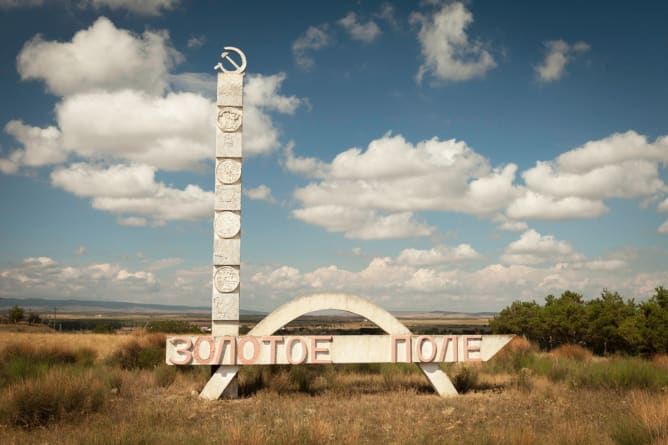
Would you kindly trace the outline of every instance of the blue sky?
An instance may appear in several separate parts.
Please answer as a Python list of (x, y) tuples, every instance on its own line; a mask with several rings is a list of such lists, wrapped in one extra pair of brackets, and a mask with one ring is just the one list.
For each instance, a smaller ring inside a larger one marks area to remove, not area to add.
[(556, 2), (318, 2), (229, 2), (93, 0), (0, 0), (0, 212), (0, 296), (119, 300), (171, 304), (208, 305), (211, 293), (215, 78), (213, 69), (224, 46), (238, 46), (249, 58), (245, 87), (241, 308), (270, 310), (298, 295), (336, 290), (366, 296), (389, 310), (498, 310), (516, 299), (529, 300), (570, 289), (593, 298), (605, 288), (642, 300), (668, 281), (668, 57), (668, 8), (660, 2)]

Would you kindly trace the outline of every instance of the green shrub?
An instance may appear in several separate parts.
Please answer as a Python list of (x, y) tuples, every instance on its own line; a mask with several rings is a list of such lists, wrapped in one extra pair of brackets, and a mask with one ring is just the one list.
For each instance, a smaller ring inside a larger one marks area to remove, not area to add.
[(82, 348), (76, 351), (54, 346), (48, 347), (37, 347), (27, 344), (18, 343), (9, 345), (0, 352), (2, 359), (0, 361), (0, 388), (12, 383), (41, 376), (51, 367), (58, 365), (75, 365), (90, 366), (94, 361), (96, 354), (91, 348)]
[(16, 323), (24, 319), (25, 312), (24, 309), (15, 305), (15, 306), (8, 310), (7, 315), (7, 317), (11, 323)]
[(591, 351), (579, 345), (575, 344), (564, 344), (550, 351), (550, 355), (559, 358), (563, 358), (570, 359), (576, 361), (586, 361), (591, 359), (593, 355)]
[(512, 385), (521, 391), (527, 392), (531, 392), (533, 388), (533, 383), (531, 379), (533, 373), (530, 369), (526, 368), (522, 368), (514, 377), (512, 381)]
[(165, 362), (165, 349), (164, 345), (160, 347), (152, 346), (146, 346), (140, 349), (138, 358), (137, 367), (141, 369), (148, 369), (156, 367)]
[(238, 376), (239, 380), (239, 392), (241, 396), (249, 396), (255, 393), (261, 389), (268, 386), (268, 383), (271, 378), (271, 371), (270, 367), (264, 366), (241, 366)]
[(49, 366), (48, 363), (42, 362), (33, 362), (30, 358), (21, 356), (15, 357), (7, 356), (0, 366), (0, 387), (3, 387), (15, 382), (25, 379), (37, 377), (44, 374), (48, 370)]
[(197, 334), (201, 333), (200, 328), (188, 322), (181, 320), (152, 320), (146, 326), (146, 331), (153, 333), (193, 333)]
[(10, 357), (24, 357), (33, 360), (38, 360), (49, 364), (70, 363), (76, 362), (76, 355), (75, 351), (57, 346), (45, 347), (37, 347), (30, 344), (20, 343), (15, 343), (7, 346), (3, 351), (3, 356)]
[(99, 378), (91, 371), (80, 372), (75, 369), (57, 368), (50, 371), (40, 379), (33, 379), (14, 384), (4, 389), (2, 396), (3, 403), (0, 409), (0, 418), (5, 423), (25, 428), (30, 428), (47, 425), (51, 422), (66, 418), (77, 418), (90, 413), (98, 411), (105, 405), (108, 389)]
[(102, 367), (98, 367), (97, 372), (99, 377), (104, 384), (110, 389), (112, 393), (116, 394), (120, 394), (123, 387), (124, 377), (124, 372), (116, 368), (112, 368), (106, 366)]
[(141, 344), (136, 340), (132, 340), (115, 351), (109, 358), (107, 362), (109, 365), (118, 366), (123, 369), (149, 369), (154, 368), (164, 362), (165, 356), (165, 344), (157, 341), (149, 341), (148, 344)]
[(489, 361), (485, 365), (487, 371), (494, 373), (514, 373), (526, 368), (532, 368), (536, 361), (538, 348), (537, 346), (520, 336), (516, 336), (509, 344), (500, 351)]
[(616, 445), (633, 445), (648, 444), (652, 443), (651, 433), (641, 422), (634, 418), (629, 416), (618, 420), (611, 426), (610, 437)]
[(573, 363), (566, 360), (554, 360), (551, 364), (544, 373), (548, 378), (551, 382), (557, 382), (564, 381), (566, 378), (575, 373), (576, 365)]
[(657, 369), (652, 363), (642, 359), (634, 358), (625, 358), (591, 363), (587, 365), (573, 368), (568, 380), (573, 387), (581, 388), (625, 390), (634, 389), (659, 390), (664, 387), (668, 386), (668, 374)]
[(382, 363), (355, 363), (351, 364), (342, 365), (341, 370), (348, 373), (371, 374), (377, 374), (381, 373)]
[(154, 373), (154, 380), (156, 385), (160, 387), (168, 387), (175, 381), (177, 371), (175, 366), (171, 366), (164, 364), (155, 368)]
[(456, 370), (452, 380), (453, 384), (459, 393), (467, 393), (477, 386), (479, 379), (479, 371), (477, 367), (470, 365), (463, 365), (456, 366)]
[[(262, 374), (263, 382), (263, 386), (269, 389), (269, 390), (278, 394), (283, 394), (288, 392), (291, 390), (292, 384), (290, 375), (286, 366), (280, 365), (274, 365), (267, 367), (263, 367), (265, 371)], [(242, 371), (245, 367), (241, 367)]]
[(297, 386), (298, 391), (308, 393), (312, 392), (312, 386), (318, 374), (316, 369), (314, 369), (314, 366), (302, 365), (295, 365), (290, 368), (289, 374), (291, 382)]
[(113, 333), (116, 331), (116, 326), (110, 322), (102, 322), (100, 323), (95, 325), (95, 326), (93, 330), (94, 333), (104, 334)]
[(123, 369), (134, 369), (138, 367), (138, 358), (141, 347), (137, 341), (133, 340), (115, 351), (108, 359), (108, 364), (118, 366)]

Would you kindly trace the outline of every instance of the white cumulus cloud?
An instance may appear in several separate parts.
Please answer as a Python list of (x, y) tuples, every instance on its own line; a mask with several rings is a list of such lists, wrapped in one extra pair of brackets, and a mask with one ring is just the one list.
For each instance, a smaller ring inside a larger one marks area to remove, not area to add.
[(343, 27), (350, 37), (355, 40), (365, 43), (370, 43), (377, 39), (381, 35), (381, 31), (377, 24), (372, 19), (365, 23), (361, 23), (354, 12), (349, 12), (346, 16), (339, 20), (338, 24)]
[(668, 198), (667, 198), (657, 206), (657, 211), (660, 212), (668, 212)]
[(119, 215), (119, 224), (133, 226), (143, 226), (148, 224), (147, 218), (152, 218), (154, 225), (173, 220), (189, 220), (202, 219), (210, 216), (213, 208), (213, 193), (202, 189), (195, 185), (188, 185), (183, 189), (175, 189), (155, 180), (155, 167), (143, 165), (115, 165), (105, 168), (90, 164), (78, 163), (65, 168), (56, 169), (51, 175), (52, 185), (63, 189), (78, 196), (92, 198), (91, 203), (93, 208)]
[(4, 173), (14, 173), (22, 166), (38, 167), (51, 164), (57, 164), (67, 160), (67, 154), (62, 145), (61, 140), (61, 134), (58, 128), (51, 126), (44, 128), (34, 127), (26, 124), (19, 120), (11, 120), (5, 126), (4, 131), (15, 138), (23, 147), (10, 153), (6, 159), (0, 161), (0, 170)]
[(140, 36), (129, 31), (116, 28), (110, 20), (102, 16), (87, 29), (77, 32), (70, 42), (45, 41), (39, 34), (25, 44), (17, 58), (17, 68), (23, 80), (43, 80), (51, 92), (60, 96), (97, 90), (112, 91), (129, 88), (154, 93), (162, 93), (167, 86), (166, 77), (167, 71), (182, 59), (182, 55), (170, 45), (168, 33), (164, 31), (146, 31)]
[(389, 24), (393, 29), (399, 29), (400, 25), (399, 21), (396, 15), (396, 11), (393, 5), (389, 3), (383, 3), (380, 8), (378, 12), (373, 15), (376, 17), (384, 21)]
[(633, 199), (656, 197), (668, 192), (668, 186), (662, 181), (659, 166), (668, 162), (668, 137), (664, 136), (658, 138), (653, 142), (649, 142), (646, 137), (633, 131), (622, 133), (616, 133), (601, 139), (588, 142), (581, 146), (563, 153), (552, 161), (537, 161), (536, 166), (521, 173), (526, 185), (525, 192), (507, 208), (507, 216), (518, 219), (550, 219), (554, 220), (580, 218), (592, 218), (604, 214), (608, 209), (603, 200), (616, 198)]
[(435, 228), (415, 220), (413, 213), (409, 212), (387, 213), (364, 209), (353, 208), (337, 205), (330, 205), (324, 204), (294, 210), (292, 215), (304, 222), (320, 226), (331, 232), (344, 232), (346, 238), (355, 239), (380, 239), (417, 237), (430, 235), (434, 232)]
[(566, 67), (576, 56), (581, 54), (590, 50), (590, 45), (585, 42), (578, 42), (572, 45), (562, 40), (553, 40), (544, 42), (545, 50), (545, 58), (543, 62), (535, 68), (537, 79), (542, 82), (552, 82), (560, 79), (564, 73)]
[(668, 233), (668, 220), (667, 220), (659, 226), (657, 230), (659, 232), (657, 233), (666, 234)]
[(293, 42), (292, 49), (296, 64), (305, 70), (310, 70), (314, 68), (315, 62), (310, 53), (315, 50), (319, 50), (332, 44), (332, 38), (329, 33), (329, 26), (325, 24), (318, 26), (309, 26), (303, 35), (299, 37)]
[(187, 43), (187, 47), (190, 48), (198, 48), (206, 44), (207, 40), (206, 36), (202, 35), (198, 35), (200, 36), (194, 36), (188, 39)]
[(213, 116), (215, 115), (215, 106), (213, 102), (199, 95), (188, 93), (170, 93), (165, 96), (153, 96), (138, 90), (124, 90), (115, 92), (94, 92), (69, 96), (56, 106), (56, 116), (62, 135), (62, 144), (68, 149), (86, 158), (126, 160), (151, 164), (163, 169), (180, 170), (197, 168), (201, 161), (211, 159), (215, 145)]
[(153, 299), (160, 286), (159, 280), (152, 272), (140, 270), (130, 270), (122, 265), (113, 263), (61, 264), (48, 257), (27, 258), (20, 264), (14, 267), (0, 269), (0, 295), (16, 297), (32, 297), (36, 295), (47, 298), (64, 298), (95, 299), (116, 301), (120, 299), (118, 295), (131, 295), (134, 301), (141, 300)]
[(457, 246), (439, 245), (429, 249), (425, 250), (410, 248), (402, 250), (396, 261), (400, 264), (405, 264), (415, 266), (430, 266), (448, 263), (476, 260), (483, 258), (480, 254), (468, 244), (461, 244)]
[(269, 112), (276, 112), (290, 115), (294, 114), (296, 109), (305, 102), (296, 96), (285, 96), (279, 92), (286, 77), (285, 73), (265, 76), (261, 75), (249, 75), (244, 90), (244, 154), (249, 156), (269, 153), (275, 150), (280, 146), (279, 131), (274, 125)]
[[(279, 129), (274, 125), (271, 113), (277, 113), (291, 115), (307, 101), (293, 95), (289, 96), (282, 94), (280, 90), (287, 76), (283, 72), (271, 75), (247, 74), (244, 89), (244, 124), (243, 128), (244, 140), (244, 156), (250, 156), (268, 154), (281, 146)], [(183, 73), (170, 76), (171, 85), (179, 90), (192, 92), (198, 95), (211, 96), (215, 95), (216, 87), (216, 79), (214, 75), (199, 73)], [(214, 130), (210, 129), (206, 134), (213, 138)], [(208, 114), (205, 124), (213, 125)], [(210, 157), (211, 153), (207, 152), (205, 160)], [(215, 107), (212, 101), (209, 106)], [(213, 144), (213, 139), (208, 143)]]
[(555, 239), (552, 235), (542, 235), (532, 229), (523, 233), (519, 239), (511, 243), (506, 249), (501, 258), (503, 262), (511, 264), (517, 264), (530, 265), (546, 263), (557, 263), (567, 261), (582, 260), (582, 255), (576, 253), (571, 245), (564, 241)]
[(253, 200), (259, 200), (268, 202), (273, 204), (277, 202), (272, 195), (271, 189), (266, 185), (262, 184), (254, 188), (247, 188), (243, 190), (243, 194), (249, 198)]
[(76, 163), (64, 168), (58, 168), (51, 173), (52, 184), (80, 197), (94, 197), (98, 196), (115, 197), (137, 197), (155, 194), (160, 186), (155, 181), (155, 167), (144, 165), (113, 165), (105, 169), (94, 165), (83, 163)]
[(607, 137), (597, 140), (588, 142), (579, 147), (561, 154), (556, 160), (559, 167), (569, 172), (578, 173), (584, 173), (606, 165), (617, 164), (627, 161), (634, 161), (639, 160), (668, 162), (668, 135), (657, 138), (653, 143), (648, 142), (647, 137), (632, 130), (622, 133), (615, 133)]
[(528, 228), (528, 224), (523, 221), (514, 220), (501, 213), (499, 213), (492, 218), (493, 221), (499, 225), (496, 227), (500, 230), (518, 232), (525, 232)]
[(329, 171), (329, 165), (319, 159), (311, 157), (304, 157), (296, 156), (294, 152), (294, 142), (290, 141), (285, 147), (284, 152), (283, 166), (289, 171), (310, 178), (323, 178), (327, 176)]
[(580, 219), (594, 218), (604, 214), (608, 211), (608, 207), (601, 201), (591, 200), (578, 197), (572, 197), (557, 198), (540, 194), (529, 190), (522, 196), (517, 199), (509, 205), (506, 212), (511, 218), (520, 219), (555, 220)]
[(482, 76), (497, 65), (494, 59), (479, 41), (471, 41), (467, 33), (467, 28), (473, 21), (473, 15), (460, 1), (443, 5), (431, 14), (413, 13), (410, 19), (411, 23), (419, 26), (418, 38), (420, 42), (424, 61), (420, 67), (416, 77), (419, 84), (427, 73), (437, 79), (453, 81), (462, 81)]
[(397, 257), (374, 257), (360, 270), (348, 270), (332, 265), (317, 268), (309, 271), (286, 265), (244, 265), (245, 272), (250, 278), (244, 286), (245, 300), (269, 309), (298, 295), (329, 291), (341, 291), (365, 296), (389, 309), (400, 310), (431, 310), (438, 308), (444, 310), (490, 310), (500, 309), (516, 300), (539, 300), (549, 294), (558, 294), (568, 289), (593, 297), (605, 288), (618, 290), (622, 295), (648, 295), (657, 286), (665, 282), (666, 272), (653, 274), (635, 274), (625, 261), (612, 257), (589, 259), (577, 253), (567, 242), (529, 231), (507, 249), (518, 255), (525, 255), (524, 259), (532, 264), (488, 264), (476, 269), (462, 268), (458, 261), (439, 263), (443, 258), (438, 251), (445, 251), (449, 260), (455, 247), (449, 249), (437, 246), (433, 249), (419, 250), (417, 255), (402, 253)]
[(295, 157), (292, 150), (287, 150), (286, 169), (321, 179), (294, 190), (294, 196), (303, 207), (294, 211), (294, 215), (301, 220), (322, 226), (331, 231), (345, 231), (350, 238), (362, 233), (368, 238), (367, 230), (356, 229), (361, 221), (375, 221), (380, 228), (380, 222), (396, 227), (410, 228), (416, 232), (405, 230), (386, 230), (395, 237), (429, 235), (434, 229), (414, 222), (413, 212), (421, 210), (451, 211), (485, 215), (504, 209), (518, 194), (517, 187), (513, 185), (516, 169), (514, 164), (491, 169), (487, 160), (460, 141), (432, 139), (414, 144), (408, 142), (401, 136), (388, 134), (371, 142), (365, 151), (354, 147), (337, 155), (329, 164), (316, 159)]
[[(25, 44), (18, 57), (18, 70), (23, 79), (43, 80), (50, 92), (62, 96), (55, 106), (55, 125), (44, 128), (34, 127), (15, 119), (7, 123), (4, 130), (21, 145), (0, 159), (0, 172), (7, 174), (19, 172), (21, 168), (65, 164), (71, 155), (79, 162), (52, 170), (52, 185), (79, 196), (90, 198), (93, 207), (116, 215), (118, 224), (130, 226), (153, 226), (177, 219), (189, 220), (210, 217), (213, 193), (191, 184), (179, 189), (154, 180), (157, 171), (200, 171), (213, 159), (215, 143), (215, 77), (209, 74), (197, 73), (170, 74), (170, 70), (183, 57), (172, 47), (166, 31), (146, 31), (141, 36), (119, 28), (102, 16), (88, 28), (75, 33), (71, 40), (66, 42), (46, 41), (38, 35)], [(269, 153), (281, 147), (280, 130), (274, 123), (273, 113), (292, 115), (305, 100), (281, 93), (280, 89), (286, 77), (284, 72), (272, 75), (249, 74), (246, 79), (244, 106), (244, 157)], [(176, 2), (162, 2), (165, 7)]]

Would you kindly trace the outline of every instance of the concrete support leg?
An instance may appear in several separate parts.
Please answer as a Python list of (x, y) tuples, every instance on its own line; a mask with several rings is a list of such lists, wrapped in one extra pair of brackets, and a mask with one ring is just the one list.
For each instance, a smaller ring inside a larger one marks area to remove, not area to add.
[(237, 374), (239, 370), (239, 366), (226, 366), (220, 365), (211, 377), (199, 395), (200, 398), (208, 400), (216, 400), (223, 396), (227, 396), (224, 398), (238, 398), (238, 383)]
[(442, 397), (449, 397), (456, 396), (459, 394), (449, 378), (441, 368), (438, 363), (421, 363), (419, 366), (424, 375), (427, 377), (435, 391)]

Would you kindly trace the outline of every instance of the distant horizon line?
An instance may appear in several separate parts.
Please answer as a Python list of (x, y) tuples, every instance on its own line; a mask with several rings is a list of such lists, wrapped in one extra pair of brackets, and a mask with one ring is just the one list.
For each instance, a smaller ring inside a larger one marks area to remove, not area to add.
[[(179, 304), (141, 303), (125, 301), (103, 300), (65, 299), (51, 299), (40, 297), (0, 297), (0, 308), (9, 307), (16, 305), (20, 302), (33, 302), (36, 306), (66, 306), (80, 306), (99, 307), (109, 309), (119, 309), (131, 307), (138, 308), (146, 308), (161, 309), (165, 311), (172, 310), (194, 310), (198, 312), (210, 312), (212, 308), (205, 306), (191, 306)], [(454, 314), (477, 315), (495, 315), (499, 312), (491, 311), (450, 311), (436, 309), (432, 310), (389, 310), (390, 313), (399, 314), (407, 313), (426, 314)], [(241, 308), (240, 311), (245, 312), (245, 315), (267, 315), (271, 312)]]

